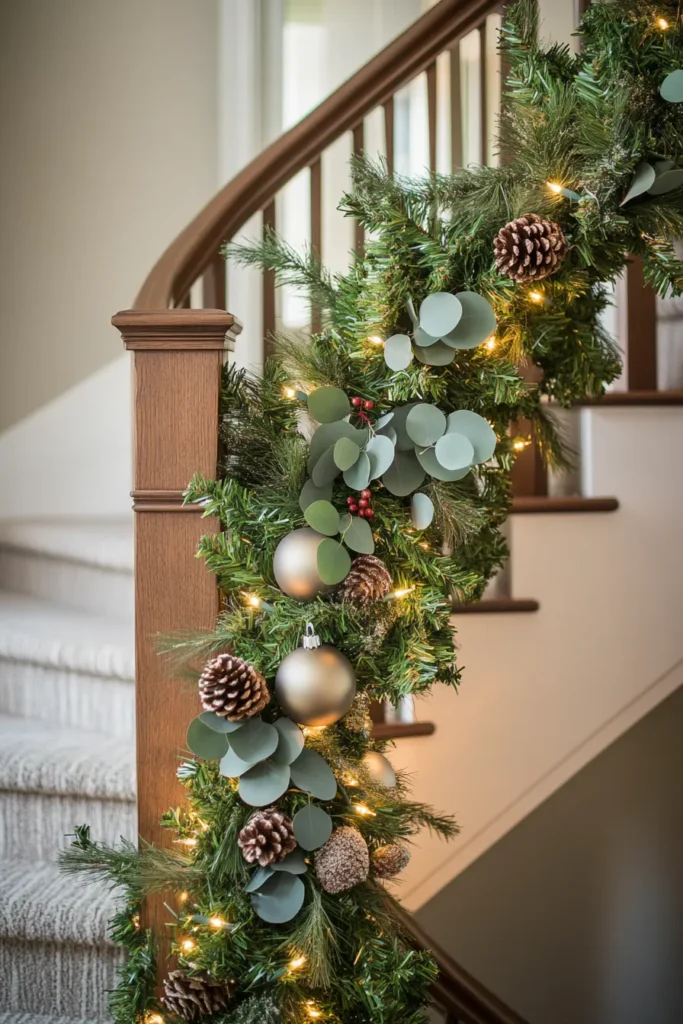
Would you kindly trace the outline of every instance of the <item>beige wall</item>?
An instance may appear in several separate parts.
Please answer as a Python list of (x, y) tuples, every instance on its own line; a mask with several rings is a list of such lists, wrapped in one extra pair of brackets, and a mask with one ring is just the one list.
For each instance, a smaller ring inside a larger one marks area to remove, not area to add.
[(121, 354), (119, 335), (107, 323), (112, 313), (131, 302), (147, 271), (166, 245), (217, 188), (217, 0), (0, 0), (0, 122), (2, 134), (0, 173), (0, 430), (7, 428)]

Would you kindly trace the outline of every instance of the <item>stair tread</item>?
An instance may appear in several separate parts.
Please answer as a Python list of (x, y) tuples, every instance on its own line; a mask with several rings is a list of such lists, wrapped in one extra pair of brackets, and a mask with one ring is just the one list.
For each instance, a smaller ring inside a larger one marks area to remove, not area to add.
[(35, 597), (0, 590), (0, 658), (22, 661), (93, 675), (128, 680), (134, 680), (134, 637), (132, 624), (115, 622), (110, 619), (55, 605)]
[(68, 943), (83, 946), (110, 946), (114, 944), (108, 934), (108, 926), (117, 908), (117, 893), (101, 882), (63, 873), (56, 864), (33, 862), (28, 871), (26, 860), (4, 862), (0, 864), (0, 939), (13, 939), (23, 941), (53, 943)]
[(106, 1024), (103, 1020), (99, 1021), (88, 1018), (55, 1017), (54, 1015), (34, 1014), (30, 1012), (17, 1011), (6, 1013), (0, 1012), (0, 1024)]
[(57, 795), (77, 795), (94, 799), (135, 801), (135, 764), (133, 743), (101, 733), (73, 729), (55, 728), (51, 723), (30, 719), (0, 715), (0, 789), (7, 791), (50, 793)]
[(89, 520), (55, 521), (0, 521), (0, 547), (29, 552), (35, 554), (132, 575), (133, 569), (133, 532), (132, 519), (108, 521)]

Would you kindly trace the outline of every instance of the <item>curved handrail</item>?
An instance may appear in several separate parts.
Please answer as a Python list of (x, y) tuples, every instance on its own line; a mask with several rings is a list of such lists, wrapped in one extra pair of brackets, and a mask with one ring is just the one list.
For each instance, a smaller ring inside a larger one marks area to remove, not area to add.
[(287, 182), (317, 159), (325, 149), (345, 132), (359, 125), (365, 116), (392, 97), (396, 91), (429, 66), (451, 44), (475, 28), (487, 15), (500, 9), (500, 0), (441, 0), (336, 90), (329, 98), (255, 158), (210, 201), (199, 214), (173, 241), (150, 272), (135, 301), (134, 308), (141, 310), (164, 310), (184, 296), (209, 265), (223, 242), (233, 237), (252, 216), (264, 208)]

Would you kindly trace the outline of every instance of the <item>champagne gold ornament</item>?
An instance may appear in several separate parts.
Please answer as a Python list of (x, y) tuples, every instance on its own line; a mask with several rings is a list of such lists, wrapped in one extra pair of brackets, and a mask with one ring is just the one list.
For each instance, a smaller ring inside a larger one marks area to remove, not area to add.
[(325, 537), (307, 526), (293, 531), (282, 539), (276, 548), (273, 560), (273, 571), (277, 584), (284, 593), (300, 602), (310, 600), (329, 589), (319, 577), (317, 562), (318, 547)]
[(388, 759), (382, 754), (377, 751), (368, 751), (363, 758), (363, 763), (366, 769), (375, 783), (386, 788), (394, 788), (397, 782), (394, 770)]
[(333, 646), (321, 643), (312, 623), (308, 623), (301, 647), (289, 654), (281, 663), (276, 674), (275, 687), (276, 698), (286, 715), (299, 724), (318, 727), (332, 724), (344, 716), (352, 705), (356, 691), (356, 680), (354, 671), (348, 659)]

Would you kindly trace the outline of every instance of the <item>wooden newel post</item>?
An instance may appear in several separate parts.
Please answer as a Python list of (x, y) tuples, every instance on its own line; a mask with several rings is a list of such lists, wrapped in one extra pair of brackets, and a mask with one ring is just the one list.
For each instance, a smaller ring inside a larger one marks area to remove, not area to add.
[[(218, 528), (215, 520), (201, 520), (201, 508), (182, 505), (182, 493), (196, 470), (215, 477), (217, 466), (220, 379), (225, 350), (240, 327), (234, 317), (222, 310), (121, 311), (111, 321), (121, 332), (126, 348), (133, 351), (134, 437), (135, 589), (137, 767), (139, 835), (146, 841), (168, 846), (172, 838), (158, 823), (164, 811), (182, 802), (183, 791), (176, 779), (179, 753), (185, 749), (185, 730), (198, 709), (196, 693), (181, 680), (173, 677), (165, 660), (157, 654), (157, 636), (177, 630), (209, 630), (214, 627), (218, 608), (218, 592), (213, 578), (195, 554), (199, 537)], [(149, 899), (145, 912), (145, 925), (162, 933), (164, 916), (163, 898)]]

